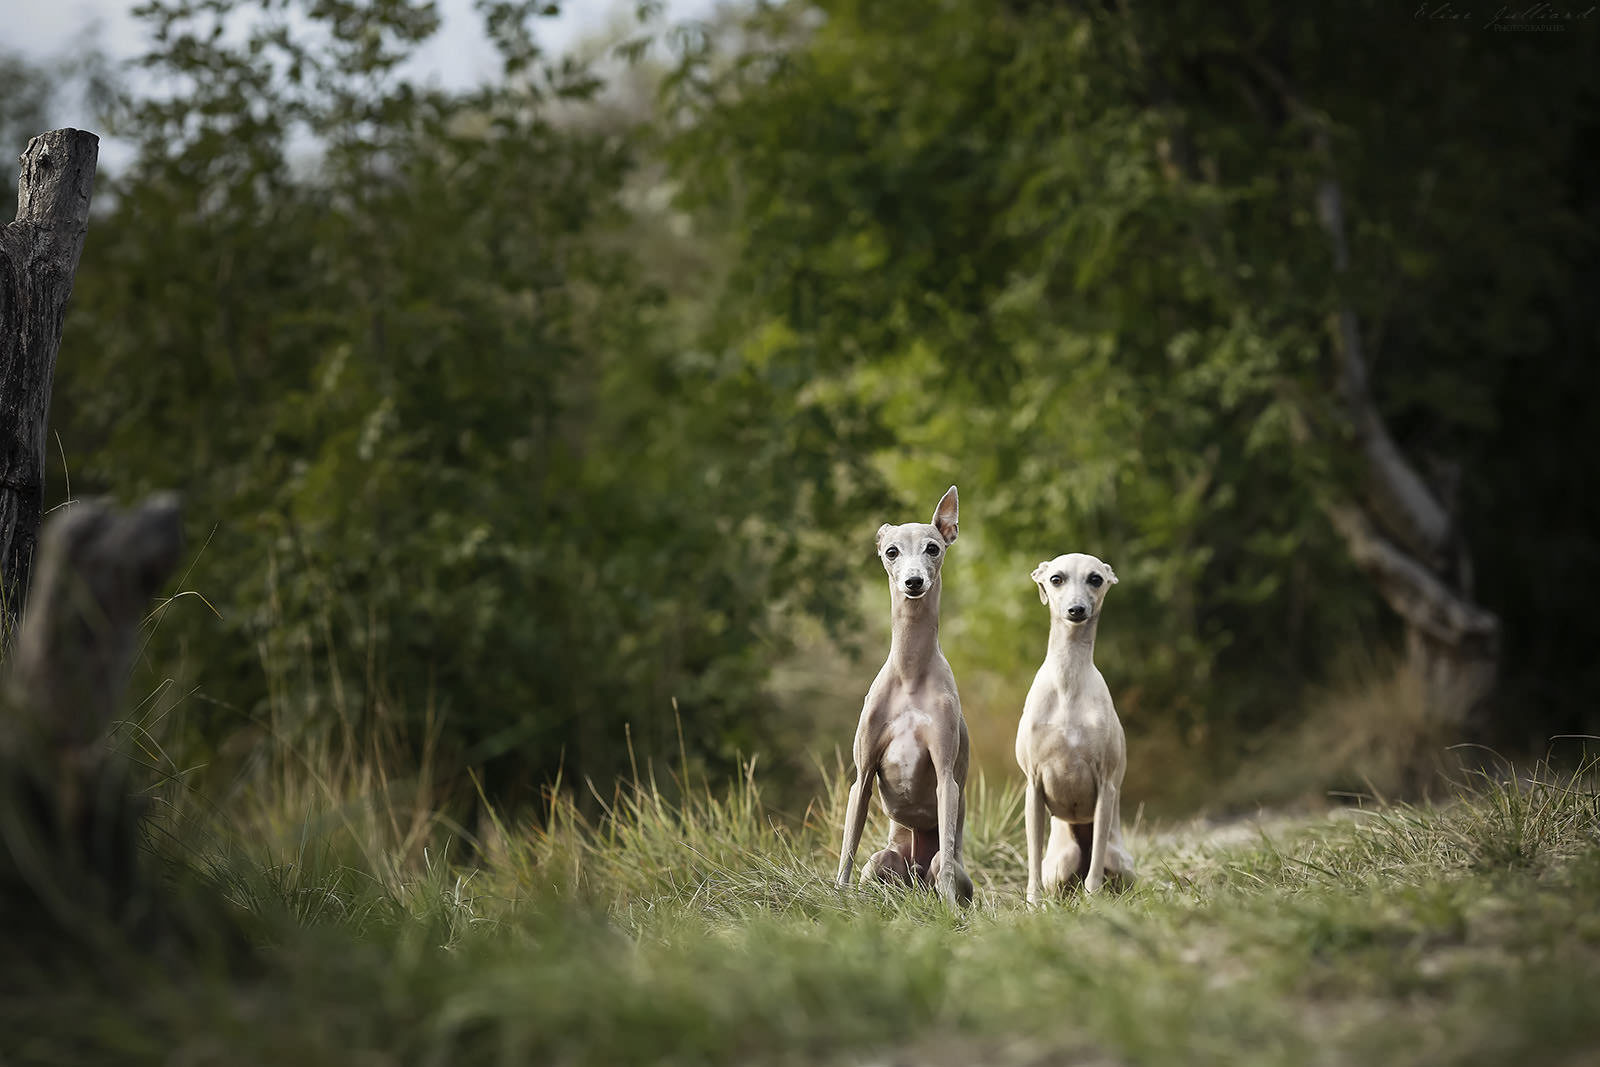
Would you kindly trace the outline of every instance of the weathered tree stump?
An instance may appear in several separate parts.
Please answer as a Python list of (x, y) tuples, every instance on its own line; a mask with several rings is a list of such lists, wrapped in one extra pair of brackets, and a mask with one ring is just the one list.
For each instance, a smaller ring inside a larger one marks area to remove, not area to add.
[(80, 501), (45, 527), (34, 589), (7, 662), (0, 723), (0, 926), (11, 927), (20, 919), (28, 930), (78, 931), (87, 927), (124, 925), (132, 911), (148, 910), (149, 896), (139, 892), (139, 819), (143, 809), (130, 785), (127, 763), (108, 746), (106, 733), (121, 709), (139, 626), (149, 602), (178, 564), (182, 541), (176, 497), (163, 493), (132, 510), (120, 513), (97, 501)]
[(17, 219), (0, 231), (0, 641), (22, 612), (42, 518), (47, 415), (65, 311), (85, 239), (98, 152), (98, 137), (84, 131), (61, 129), (35, 136), (21, 155)]

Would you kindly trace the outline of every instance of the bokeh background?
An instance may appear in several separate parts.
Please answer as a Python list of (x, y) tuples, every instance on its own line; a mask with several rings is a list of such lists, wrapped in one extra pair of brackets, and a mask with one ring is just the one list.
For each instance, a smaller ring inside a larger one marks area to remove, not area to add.
[[(1130, 736), (1129, 807), (1174, 814), (1365, 792), (1422, 791), (1461, 741), (1522, 755), (1597, 726), (1597, 504), (1589, 497), (1600, 338), (1592, 145), (1600, 135), (1600, 21), (1573, 11), (1503, 17), (1399, 0), (1334, 5), (1028, 2), (631, 4), (389, 0), (107, 0), (12, 11), (0, 60), (0, 136), (8, 188), (28, 135), (61, 124), (103, 135), (95, 212), (64, 331), (51, 414), (49, 501), (181, 489), (192, 552), (176, 597), (159, 609), (134, 682), (136, 706), (176, 770), (225, 778), (248, 767), (262, 740), (382, 738), (461, 794), (516, 802), (669, 759), (720, 777), (754, 757), (779, 803), (800, 806), (848, 743), (861, 698), (887, 646), (887, 598), (872, 539), (879, 523), (926, 520), (946, 485), (961, 487), (961, 536), (945, 571), (943, 638), (985, 772), (1012, 775), (1011, 739), (1049, 624), (1027, 575), (1039, 559), (1091, 551), (1117, 568), (1096, 652)], [(1398, 471), (1440, 522), (1430, 533), (1393, 490)], [(1493, 625), (1447, 641), (1452, 609)], [(1351, 322), (1367, 389), (1350, 392)]]

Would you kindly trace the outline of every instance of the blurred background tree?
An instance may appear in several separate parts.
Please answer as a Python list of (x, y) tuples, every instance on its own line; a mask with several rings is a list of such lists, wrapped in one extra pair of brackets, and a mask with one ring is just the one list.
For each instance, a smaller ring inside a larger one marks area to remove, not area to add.
[(417, 88), (398, 73), (406, 57), (438, 27), (428, 3), (277, 3), (252, 20), (246, 4), (149, 3), (141, 9), (155, 45), (142, 67), (158, 88), (129, 100), (115, 128), (140, 146), (131, 169), (111, 181), (114, 210), (95, 224), (55, 410), (76, 492), (182, 486), (199, 556), (187, 583), (216, 605), (218, 620), (193, 605), (164, 619), (149, 658), (199, 687), (198, 732), (212, 745), (250, 725), (284, 732), (397, 719), (415, 744), (434, 734), (459, 763), (488, 768), (491, 789), (518, 794), (574, 771), (603, 781), (628, 767), (627, 726), (639, 758), (678, 752), (679, 728), (692, 756), (724, 771), (776, 726), (760, 692), (766, 660), (784, 644), (783, 613), (822, 608), (815, 585), (841, 568), (806, 537), (806, 515), (831, 516), (856, 491), (835, 484), (851, 455), (818, 447), (850, 436), (760, 373), (684, 342), (671, 311), (631, 262), (622, 192), (637, 157), (637, 129), (590, 127), (581, 116), (598, 83), (579, 65), (539, 53), (531, 23), (547, 5), (490, 5), (489, 27), (506, 60), (502, 79), (463, 94)]
[(13, 54), (0, 54), (0, 135), (8, 147), (0, 161), (0, 177), (8, 194), (15, 189), (18, 176), (17, 155), (31, 137), (46, 129), (49, 100), (55, 87), (48, 70), (24, 56)]
[[(1585, 583), (1595, 577), (1594, 506), (1553, 478), (1535, 488), (1530, 471), (1570, 471), (1586, 447), (1572, 391), (1591, 384), (1595, 221), (1581, 163), (1595, 99), (1597, 35), (1492, 32), (1480, 24), (1441, 24), (1384, 2), (1317, 12), (1267, 3), (1180, 5), (981, 2), (904, 6), (837, 2), (761, 6), (721, 50), (711, 38), (688, 39), (670, 96), (684, 133), (673, 146), (687, 202), (705, 211), (727, 203), (739, 265), (724, 313), (784, 338), (779, 358), (855, 401), (876, 402), (897, 445), (882, 461), (894, 484), (963, 482), (964, 525), (982, 545), (954, 600), (956, 672), (1002, 671), (999, 717), (1012, 720), (1045, 629), (1024, 577), (1036, 560), (1078, 548), (1108, 557), (1123, 576), (1102, 651), (1135, 732), (1175, 727), (1174, 765), (1186, 743), (1225, 763), (1242, 740), (1283, 721), (1345, 651), (1406, 635), (1406, 670), (1420, 744), (1489, 724), (1521, 743), (1553, 724), (1592, 723), (1589, 613), (1520, 594), (1535, 571)], [(1506, 683), (1488, 706), (1503, 648)]]
[[(391, 729), (419, 745), (430, 737), (505, 796), (678, 753), (720, 774), (740, 751), (778, 762), (791, 779), (845, 739), (873, 667), (847, 656), (864, 620), (874, 656), (884, 607), (870, 540), (877, 523), (922, 518), (951, 481), (963, 490), (963, 538), (946, 593), (945, 636), (983, 764), (1009, 773), (1012, 731), (1048, 625), (1026, 575), (1038, 560), (1075, 549), (1107, 557), (1122, 577), (1098, 651), (1132, 736), (1130, 795), (1199, 795), (1302, 722), (1406, 751), (1476, 734), (1526, 747), (1559, 730), (1592, 730), (1595, 624), (1578, 597), (1600, 569), (1595, 506), (1580, 488), (1595, 345), (1596, 216), (1581, 153), (1594, 131), (1597, 32), (1509, 33), (1415, 18), (1415, 7), (1371, 2), (1320, 13), (1254, 2), (1229, 8), (977, 0), (909, 6), (833, 1), (745, 5), (665, 31), (670, 63), (648, 44), (660, 14), (645, 3), (641, 35), (584, 63), (539, 48), (540, 2), (479, 4), (504, 68), (473, 91), (418, 85), (405, 64), (439, 27), (422, 0), (153, 1), (139, 8), (151, 45), (110, 126), (137, 146), (131, 165), (105, 176), (62, 347), (53, 418), (74, 494), (181, 487), (198, 556), (183, 586), (204, 594), (165, 608), (147, 655), (200, 745), (246, 748), (254, 730)], [(1407, 646), (1410, 685), (1363, 726), (1324, 713), (1318, 696), (1361, 662)], [(1443, 649), (1396, 572), (1495, 620), (1481, 641)], [(1422, 538), (1386, 482), (1373, 420), (1444, 523)], [(7, 59), (0, 126), (33, 126), (47, 72)], [(1353, 354), (1365, 372), (1367, 410), (1348, 386)], [(1373, 556), (1378, 537), (1416, 571)], [(1427, 711), (1462, 676), (1474, 685)]]

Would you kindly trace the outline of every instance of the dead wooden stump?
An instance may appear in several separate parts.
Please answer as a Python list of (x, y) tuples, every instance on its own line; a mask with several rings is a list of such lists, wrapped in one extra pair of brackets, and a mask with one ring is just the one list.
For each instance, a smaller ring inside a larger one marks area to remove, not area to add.
[(87, 231), (99, 138), (82, 130), (62, 129), (35, 136), (22, 154), (16, 220), (0, 230), (0, 641), (23, 608), (42, 518), (46, 423), (64, 316)]
[(178, 565), (182, 541), (176, 497), (163, 493), (124, 513), (94, 500), (77, 503), (46, 526), (29, 605), (7, 662), (0, 739), (0, 924), (53, 918), (55, 928), (72, 930), (103, 921), (122, 926), (150, 903), (139, 887), (139, 818), (143, 809), (132, 791), (126, 762), (107, 745), (107, 731), (120, 712), (136, 638), (150, 600)]

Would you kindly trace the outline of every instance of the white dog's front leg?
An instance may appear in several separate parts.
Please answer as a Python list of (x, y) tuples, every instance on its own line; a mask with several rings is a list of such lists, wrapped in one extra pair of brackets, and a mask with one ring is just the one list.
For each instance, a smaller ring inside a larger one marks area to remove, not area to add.
[(1103, 782), (1097, 795), (1094, 814), (1093, 833), (1089, 870), (1085, 882), (1085, 890), (1090, 893), (1098, 891), (1104, 882), (1105, 874), (1104, 864), (1113, 821), (1118, 811), (1118, 787)]
[(857, 776), (850, 790), (843, 830), (840, 861), (835, 884), (842, 888), (850, 884), (852, 866), (864, 830), (871, 798), (875, 769), (858, 767)]
[(1025, 789), (1025, 824), (1028, 854), (1028, 875), (1027, 900), (1029, 904), (1038, 904), (1041, 898), (1043, 858), (1049, 821), (1042, 784), (1039, 780), (1030, 778)]

